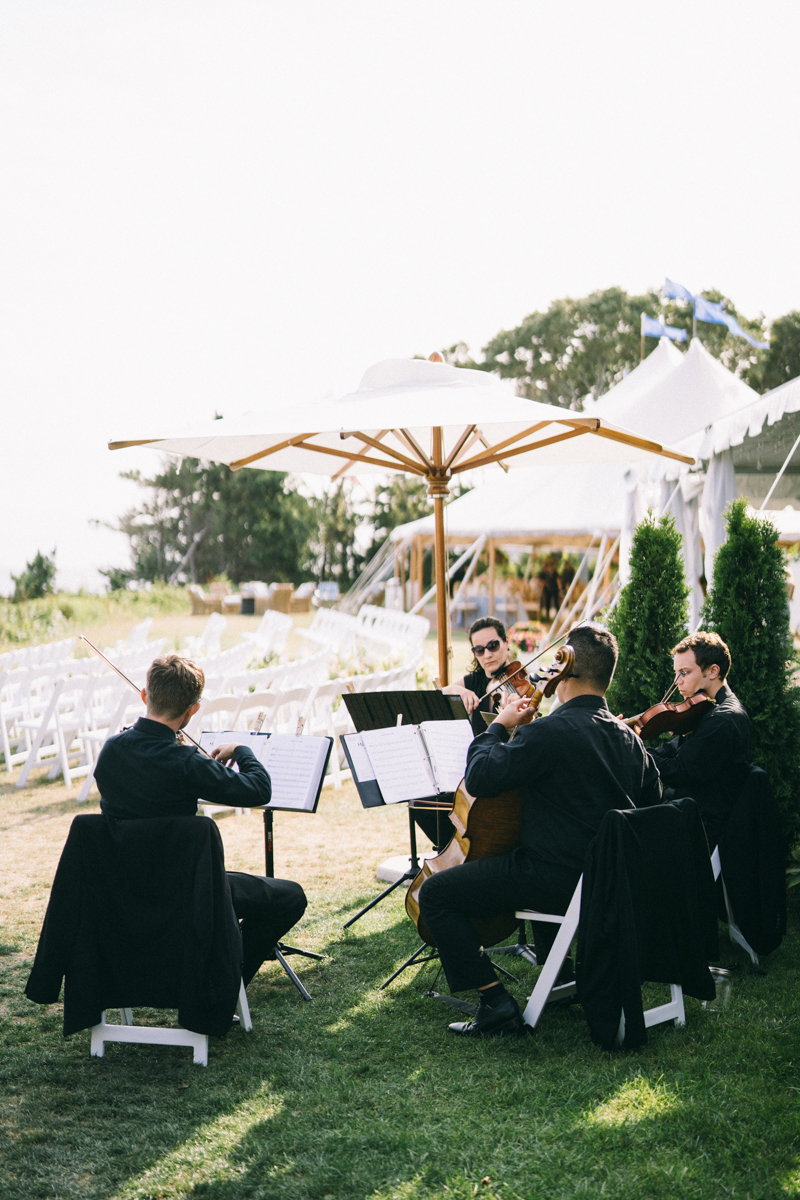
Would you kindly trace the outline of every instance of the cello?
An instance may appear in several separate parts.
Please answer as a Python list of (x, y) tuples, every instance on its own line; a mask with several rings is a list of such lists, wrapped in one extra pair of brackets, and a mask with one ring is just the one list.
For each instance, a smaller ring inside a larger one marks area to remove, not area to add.
[[(450, 819), (455, 828), (453, 837), (439, 854), (425, 861), (420, 872), (409, 886), (406, 897), (406, 910), (423, 941), (432, 946), (436, 943), (421, 917), (419, 907), (419, 892), (425, 880), (434, 874), (469, 861), (508, 853), (519, 844), (522, 825), (522, 795), (517, 789), (492, 797), (474, 797), (468, 794), (463, 779), (456, 791)], [(530, 692), (525, 723), (533, 720), (543, 699), (551, 697), (560, 681), (571, 674), (576, 659), (572, 646), (564, 645), (557, 651), (552, 665), (540, 673)], [(495, 945), (513, 932), (517, 925), (514, 912), (487, 918), (470, 918), (484, 946)], [(509, 686), (512, 698), (519, 694), (512, 682)], [(504, 672), (509, 675), (510, 663)]]

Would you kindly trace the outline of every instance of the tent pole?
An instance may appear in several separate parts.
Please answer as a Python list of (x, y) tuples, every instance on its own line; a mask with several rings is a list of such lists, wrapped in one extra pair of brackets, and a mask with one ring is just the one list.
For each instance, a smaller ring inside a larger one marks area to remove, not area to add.
[(494, 617), (495, 613), (495, 543), (494, 538), (489, 538), (489, 615)]

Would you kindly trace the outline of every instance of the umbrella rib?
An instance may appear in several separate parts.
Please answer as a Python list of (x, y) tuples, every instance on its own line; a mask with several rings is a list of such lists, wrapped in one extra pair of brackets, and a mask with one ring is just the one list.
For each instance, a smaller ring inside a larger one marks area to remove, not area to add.
[[(512, 447), (503, 451), (503, 457), (507, 458), (541, 448), (588, 433), (590, 430), (583, 428), (576, 428), (537, 442), (518, 447)], [(492, 447), (489, 453), (477, 456), (457, 465), (454, 469), (457, 473), (483, 466), (499, 460), (500, 446)]]
[(273, 446), (238, 460), (233, 461), (229, 465), (232, 470), (237, 470), (248, 465), (253, 462), (271, 455), (279, 451), (290, 447), (294, 447), (308, 437), (315, 436), (314, 433), (305, 433), (296, 435)]
[(596, 435), (642, 449), (691, 465), (696, 461), (694, 458), (683, 455), (664, 447), (659, 443), (605, 428), (601, 426), (593, 431)]
[(373, 438), (359, 431), (354, 431), (351, 433), (343, 433), (339, 436), (344, 439), (350, 436), (356, 436), (365, 443), (393, 457), (400, 463), (414, 470), (418, 469), (419, 464), (405, 455)]
[(107, 443), (109, 450), (114, 450), (142, 445), (154, 444), (160, 439), (142, 439), (138, 440), (116, 441)]
[[(364, 463), (377, 466), (391, 472), (397, 471), (399, 464), (395, 461), (387, 461), (354, 452), (335, 449), (331, 447), (302, 443), (295, 443), (296, 448), (308, 450), (344, 459), (348, 461)], [(416, 463), (408, 467), (409, 472), (421, 475), (425, 473)]]
[(426, 473), (433, 471), (434, 464), (430, 457), (424, 452), (408, 429), (403, 428), (393, 431), (398, 438), (402, 438), (406, 444), (418, 457), (425, 469)]
[[(331, 477), (332, 482), (337, 480), (346, 473), (349, 468), (355, 464), (356, 459), (350, 459), (336, 472)], [(380, 441), (390, 430), (382, 430), (377, 436), (377, 440)]]
[(467, 426), (446, 460), (444, 464), (445, 470), (449, 470), (457, 458), (476, 429), (476, 424)]

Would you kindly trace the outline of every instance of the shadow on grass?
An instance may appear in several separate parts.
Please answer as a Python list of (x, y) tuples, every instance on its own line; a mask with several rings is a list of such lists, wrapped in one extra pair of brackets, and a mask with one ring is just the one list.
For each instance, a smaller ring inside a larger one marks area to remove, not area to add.
[[(384, 993), (378, 986), (419, 944), (398, 896), (346, 934), (333, 925), (339, 914), (320, 910), (319, 931), (327, 924), (323, 962), (292, 961), (315, 999), (305, 1004), (277, 964), (267, 965), (248, 989), (255, 1030), (212, 1041), (208, 1069), (192, 1067), (187, 1050), (113, 1045), (104, 1060), (89, 1059), (87, 1032), (62, 1042), (60, 1008), (35, 1009), (22, 1000), (6, 1023), (6, 1046), (0, 1070), (4, 1094), (4, 1200), (80, 1197), (84, 1200), (151, 1200), (190, 1196), (218, 1200), (360, 1200), (384, 1198), (581, 1196), (605, 1192), (616, 1197), (786, 1196), (775, 1180), (787, 1167), (796, 1135), (790, 1065), (797, 1010), (794, 981), (795, 937), (776, 953), (771, 979), (748, 978), (725, 1013), (709, 1013), (689, 1001), (686, 1029), (660, 1028), (637, 1054), (606, 1055), (592, 1046), (580, 1008), (549, 1012), (534, 1036), (464, 1044), (445, 1031), (452, 1012), (421, 995), (433, 969), (410, 972)], [(522, 1000), (535, 974), (516, 961), (514, 993)], [(18, 970), (13, 987), (24, 987), (24, 971)]]

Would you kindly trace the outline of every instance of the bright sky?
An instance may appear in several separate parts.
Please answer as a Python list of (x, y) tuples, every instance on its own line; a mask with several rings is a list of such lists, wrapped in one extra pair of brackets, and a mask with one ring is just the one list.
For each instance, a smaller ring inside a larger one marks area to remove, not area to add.
[(421, 353), (464, 339), (476, 353), (489, 338), (555, 298), (618, 284), (632, 291), (659, 285), (665, 273), (694, 290), (718, 286), (747, 315), (777, 316), (800, 305), (800, 250), (797, 219), (800, 83), (796, 60), (800, 18), (796, 0), (646, 6), (639, 0), (495, 0), (283, 0), (103, 0), (0, 0), (0, 593), (36, 550), (57, 548), (61, 585), (98, 587), (97, 566), (127, 563), (126, 538), (89, 526), (91, 517), (114, 521), (139, 490), (117, 478), (120, 471), (159, 463), (150, 451), (107, 452), (106, 442), (136, 430), (174, 428), (191, 419), (314, 398), (354, 387), (367, 366), (383, 358)]

